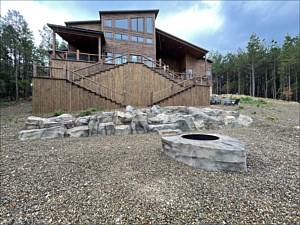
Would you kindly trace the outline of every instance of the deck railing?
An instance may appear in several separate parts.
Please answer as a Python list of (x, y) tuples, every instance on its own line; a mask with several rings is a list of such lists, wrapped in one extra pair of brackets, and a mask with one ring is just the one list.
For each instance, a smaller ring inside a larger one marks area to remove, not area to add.
[(87, 53), (81, 52), (78, 50), (76, 52), (70, 51), (62, 51), (56, 50), (55, 53), (55, 58), (67, 60), (88, 61), (86, 62), (97, 62), (99, 61), (98, 57), (100, 57), (96, 54)]

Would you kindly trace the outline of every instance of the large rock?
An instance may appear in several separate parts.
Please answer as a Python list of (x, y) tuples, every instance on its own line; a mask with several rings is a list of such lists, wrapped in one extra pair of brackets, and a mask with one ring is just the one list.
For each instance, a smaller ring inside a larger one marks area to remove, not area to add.
[(241, 126), (246, 127), (250, 126), (250, 125), (253, 121), (253, 119), (247, 116), (243, 115), (239, 115), (239, 119), (238, 120), (241, 125)]
[(65, 134), (66, 137), (76, 137), (74, 138), (83, 137), (88, 137), (89, 135), (89, 127), (87, 126), (78, 126), (80, 127), (75, 127), (67, 130)]
[(105, 123), (106, 136), (107, 135), (114, 135), (115, 133), (115, 124), (112, 122), (107, 122), (109, 123)]
[(48, 119), (51, 121), (57, 122), (63, 125), (68, 129), (72, 128), (73, 126), (74, 128), (74, 123), (76, 119), (75, 117), (74, 117), (70, 114), (63, 114), (61, 115), (56, 117), (52, 117)]
[(133, 134), (138, 133), (147, 133), (149, 129), (149, 126), (147, 120), (147, 114), (145, 113), (137, 113), (134, 117), (131, 122), (131, 126), (132, 132)]
[(65, 128), (61, 126), (56, 126), (58, 127), (54, 127), (39, 129), (27, 130), (23, 130), (19, 132), (19, 139), (21, 140), (25, 140), (42, 139), (48, 139), (59, 138), (63, 138), (66, 130)]
[(97, 135), (106, 135), (105, 123), (100, 123), (98, 124)]
[(91, 116), (83, 116), (85, 117), (80, 117), (75, 120), (75, 124), (76, 128), (78, 126), (83, 126), (88, 125), (90, 120)]
[(119, 126), (115, 126), (115, 135), (126, 135), (131, 134), (131, 129), (130, 125), (117, 125)]
[(151, 118), (148, 117), (148, 122), (150, 124), (165, 124), (169, 123), (170, 119), (170, 115), (167, 115), (163, 113), (161, 114), (159, 114), (153, 117), (149, 117)]
[(178, 161), (186, 164), (193, 167), (202, 168), (207, 170), (218, 171), (232, 171), (245, 172), (247, 171), (246, 158), (246, 152), (244, 143), (236, 139), (221, 135), (216, 135), (190, 134), (188, 135), (183, 135), (167, 137), (162, 137), (162, 152), (169, 156)]
[(184, 115), (177, 113), (176, 114), (170, 115), (170, 123), (176, 124), (179, 128), (180, 129), (185, 132), (186, 131), (192, 131), (196, 130), (195, 124), (194, 123), (194, 119), (192, 115)]
[(98, 118), (101, 124), (102, 123), (113, 122), (113, 120), (114, 112), (103, 112), (101, 116), (101, 117)]
[(29, 116), (26, 122), (25, 123), (25, 129), (28, 130), (35, 129), (39, 129), (40, 127), (40, 123), (42, 119), (41, 117)]
[(134, 115), (132, 113), (126, 112), (125, 113), (123, 112), (116, 111), (114, 114), (113, 118), (113, 122), (117, 125), (126, 125), (130, 124), (132, 120)]
[(98, 122), (97, 117), (98, 116), (94, 115), (92, 116), (91, 116), (88, 124), (89, 130), (89, 136), (96, 135), (97, 133), (99, 121)]
[(149, 132), (157, 132), (158, 134), (158, 131), (165, 130), (173, 130), (180, 129), (178, 125), (176, 124), (157, 124), (155, 125), (149, 125)]

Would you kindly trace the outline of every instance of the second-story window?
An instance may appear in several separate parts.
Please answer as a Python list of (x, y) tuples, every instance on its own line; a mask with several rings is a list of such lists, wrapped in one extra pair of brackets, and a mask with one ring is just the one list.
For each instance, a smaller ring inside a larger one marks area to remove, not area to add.
[(147, 17), (146, 20), (146, 32), (152, 34), (153, 32), (153, 26), (152, 17)]
[(116, 33), (115, 35), (115, 39), (122, 40), (128, 40), (128, 35)]
[(140, 42), (143, 43), (144, 42), (144, 38), (143, 37), (135, 36), (131, 36), (131, 40), (136, 42)]
[(131, 30), (133, 31), (144, 32), (144, 18), (131, 18)]
[(126, 29), (128, 29), (128, 19), (116, 19), (115, 22), (115, 28)]
[(110, 19), (106, 19), (105, 22), (105, 26), (108, 27), (112, 27), (112, 20)]

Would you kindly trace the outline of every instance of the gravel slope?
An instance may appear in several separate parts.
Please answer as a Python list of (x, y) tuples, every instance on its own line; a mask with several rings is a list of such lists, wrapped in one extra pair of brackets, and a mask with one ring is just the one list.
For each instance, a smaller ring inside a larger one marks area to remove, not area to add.
[[(253, 125), (248, 128), (225, 130), (212, 130), (202, 132), (223, 134), (245, 141), (247, 148), (248, 173), (220, 172), (213, 172), (193, 168), (177, 162), (160, 153), (161, 142), (159, 136), (154, 134), (81, 138), (76, 139), (21, 141), (17, 139), (17, 133), (22, 127), (31, 110), (30, 103), (26, 102), (1, 109), (1, 155), (0, 161), (1, 189), (0, 224), (208, 224), (300, 224), (299, 199), (299, 130), (294, 126), (299, 126), (299, 104), (271, 100), (272, 105), (268, 107), (246, 106), (240, 110), (242, 114), (251, 116), (254, 120)], [(214, 106), (231, 110), (235, 108), (230, 106)], [(268, 120), (271, 116), (275, 121)]]

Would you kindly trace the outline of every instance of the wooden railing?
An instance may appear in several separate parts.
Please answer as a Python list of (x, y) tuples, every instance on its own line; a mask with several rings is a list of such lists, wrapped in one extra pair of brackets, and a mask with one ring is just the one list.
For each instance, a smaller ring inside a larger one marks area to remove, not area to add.
[(78, 49), (76, 52), (68, 51), (57, 51), (56, 49), (55, 54), (55, 58), (67, 60), (88, 61), (86, 62), (95, 62), (99, 61), (98, 57), (100, 57), (96, 54), (86, 53), (80, 52)]
[[(66, 69), (66, 71), (67, 79), (74, 82), (76, 84), (80, 86), (90, 90), (98, 94), (114, 101), (120, 104), (124, 104), (125, 98), (124, 100), (125, 95), (124, 93), (120, 93), (100, 83), (82, 75), (74, 71)], [(68, 76), (69, 74), (69, 78)]]
[(197, 84), (202, 85), (209, 85), (208, 80), (205, 76), (191, 76), (191, 77), (178, 83), (174, 83), (170, 86), (164, 89), (157, 92), (153, 92), (152, 95), (152, 104), (153, 104), (164, 99), (169, 97), (175, 94), (188, 88)]

